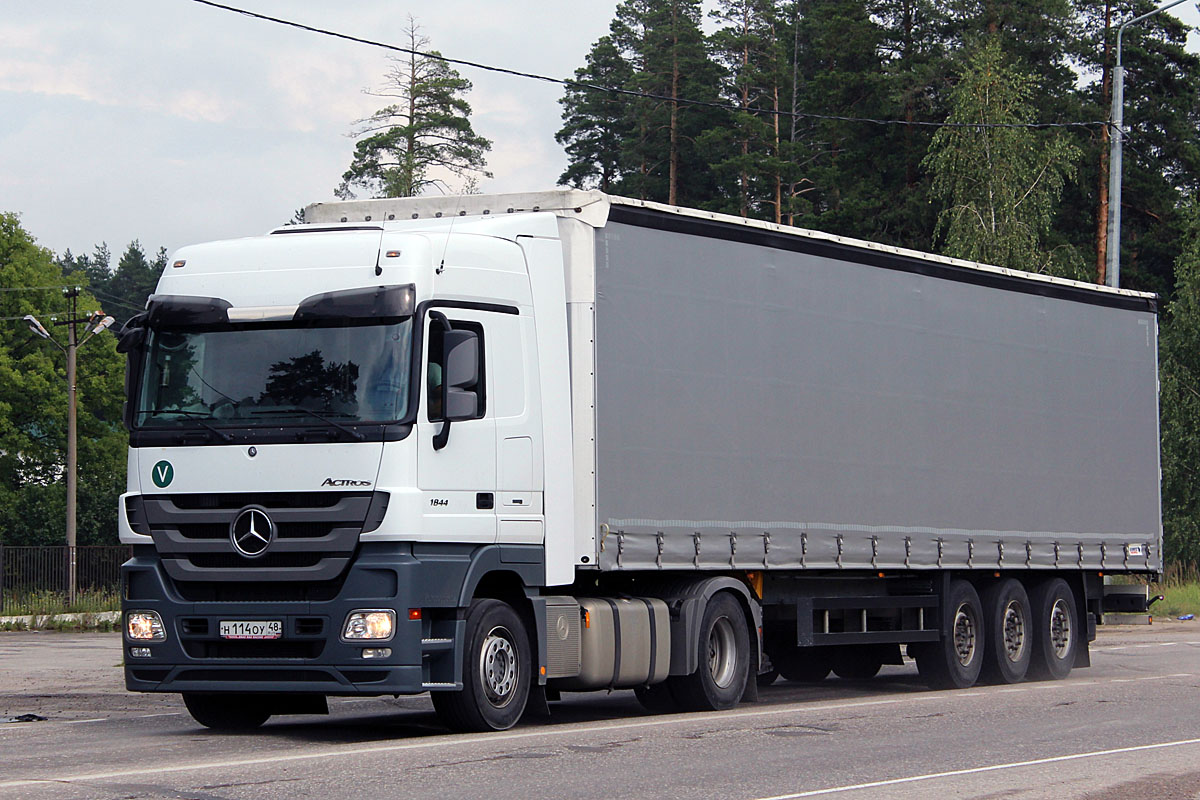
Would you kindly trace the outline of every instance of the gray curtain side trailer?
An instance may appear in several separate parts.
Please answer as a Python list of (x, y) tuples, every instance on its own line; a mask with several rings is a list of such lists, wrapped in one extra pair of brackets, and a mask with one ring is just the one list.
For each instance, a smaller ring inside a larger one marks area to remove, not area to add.
[[(518, 363), (540, 422), (499, 442), (495, 486), (460, 486), (476, 517), (495, 508), (496, 541), (437, 539), (416, 527), (458, 497), (397, 485), (389, 505), (384, 480), (361, 493), (379, 512), (339, 580), (361, 592), (363, 572), (397, 575), (386, 594), (364, 605), (330, 581), (327, 660), (347, 644), (352, 604), (393, 616), (384, 658), (369, 668), (408, 691), (428, 690), (443, 721), (457, 730), (503, 730), (565, 691), (631, 688), (649, 710), (720, 710), (757, 697), (757, 685), (774, 680), (866, 679), (909, 655), (931, 687), (1062, 677), (1084, 665), (1103, 609), (1103, 575), (1162, 573), (1156, 302), (1155, 296), (1018, 272), (778, 225), (583, 191), (556, 192), (323, 203), (306, 208), (306, 224), (273, 239), (380, 237), (357, 247), (376, 261), (367, 282), (386, 283), (386, 258), (405, 264), (413, 324), (409, 414), (372, 441), (369, 426), (338, 424), (345, 451), (377, 441), (381, 476), (454, 463), (501, 405), (501, 365)], [(318, 695), (384, 693), (367, 685), (313, 689), (248, 683), (184, 690), (194, 717), (214, 728), (254, 727), (273, 714), (312, 712)], [(503, 459), (527, 446), (544, 473), (527, 509), (507, 507)], [(424, 411), (437, 328), (441, 408), (458, 391), (452, 427)], [(505, 514), (544, 526), (542, 542), (505, 540)], [(152, 572), (157, 558), (145, 544), (130, 572)], [(412, 537), (388, 521), (412, 512)], [(491, 274), (484, 263), (492, 251), (510, 259)], [(487, 374), (488, 404), (471, 403)], [(484, 296), (493, 284), (519, 299)], [(463, 264), (457, 253), (477, 254), (479, 265)], [(513, 348), (496, 352), (505, 329)]]

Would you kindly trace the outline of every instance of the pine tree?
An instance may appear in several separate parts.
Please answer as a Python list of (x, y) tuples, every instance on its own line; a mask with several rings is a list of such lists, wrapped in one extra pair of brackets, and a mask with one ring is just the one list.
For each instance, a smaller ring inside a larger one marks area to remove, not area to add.
[[(1126, 136), (1123, 153), (1121, 285), (1169, 295), (1175, 285), (1173, 274), (1185, 222), (1178, 212), (1182, 196), (1196, 190), (1200, 169), (1200, 58), (1185, 49), (1188, 27), (1167, 12), (1149, 18), (1127, 29), (1123, 38), (1122, 59), (1126, 70), (1124, 111)], [(1080, 8), (1073, 44), (1075, 61), (1094, 78), (1077, 93), (1080, 119), (1107, 119), (1110, 114), (1116, 29), (1119, 24), (1155, 7), (1145, 0), (1078, 0)], [(1094, 252), (1094, 279), (1101, 282), (1106, 276), (1109, 158), (1109, 131), (1101, 130), (1097, 136), (1078, 139), (1085, 152), (1081, 177), (1066, 199), (1061, 229), (1073, 231), (1072, 221), (1087, 216), (1094, 223), (1077, 244)]]
[[(1076, 274), (1078, 266), (1071, 258), (1072, 251), (1048, 252), (1043, 244), (1065, 181), (1073, 176), (1078, 150), (1061, 135), (1044, 135), (1027, 128), (985, 127), (944, 127), (935, 134), (925, 164), (932, 174), (932, 197), (944, 203), (936, 228), (947, 255), (1028, 271)], [(989, 38), (968, 61), (950, 97), (951, 109), (947, 122), (986, 125), (1027, 123), (1032, 120), (1032, 78), (1005, 63), (999, 38)]]
[(587, 86), (569, 86), (559, 102), (563, 108), (563, 126), (556, 134), (556, 139), (565, 149), (568, 159), (568, 166), (559, 179), (559, 183), (580, 188), (597, 188), (606, 192), (611, 191), (623, 172), (622, 150), (630, 135), (631, 121), (628, 114), (629, 97), (603, 89), (625, 89), (631, 81), (632, 69), (609, 36), (603, 36), (595, 43), (588, 55), (585, 66), (577, 69), (574, 80)]
[(1176, 284), (1174, 298), (1162, 320), (1160, 343), (1160, 381), (1162, 490), (1164, 534), (1167, 560), (1195, 565), (1200, 564), (1200, 209), (1193, 203), (1181, 214), (1185, 221), (1182, 252), (1175, 266)]
[(705, 129), (725, 123), (724, 113), (700, 106), (681, 104), (680, 99), (717, 102), (718, 70), (708, 56), (700, 23), (700, 0), (626, 0), (618, 8), (611, 29), (612, 40), (634, 69), (628, 87), (651, 96), (632, 99), (629, 103), (629, 133), (621, 156), (627, 168), (617, 190), (641, 198), (682, 205), (702, 205), (713, 193), (712, 175), (694, 142)]
[(783, 214), (783, 185), (795, 170), (786, 156), (780, 116), (782, 100), (787, 92), (788, 65), (784, 45), (779, 36), (784, 26), (775, 0), (723, 0), (710, 16), (724, 25), (709, 38), (714, 60), (726, 69), (724, 98), (739, 109), (731, 117), (729, 126), (710, 129), (701, 136), (699, 143), (720, 183), (725, 201), (713, 203), (719, 209), (781, 222)]
[(433, 51), (423, 56), (429, 43), (410, 16), (406, 31), (411, 54), (404, 58), (394, 58), (383, 89), (369, 94), (397, 100), (357, 123), (355, 156), (336, 191), (338, 198), (354, 198), (353, 187), (359, 187), (378, 197), (415, 196), (429, 189), (450, 190), (448, 175), (455, 175), (469, 182), (471, 178), (487, 177), (485, 153), (491, 149), (491, 142), (475, 133), (470, 122), (471, 107), (463, 96), (471, 89), (471, 83), (463, 78)]

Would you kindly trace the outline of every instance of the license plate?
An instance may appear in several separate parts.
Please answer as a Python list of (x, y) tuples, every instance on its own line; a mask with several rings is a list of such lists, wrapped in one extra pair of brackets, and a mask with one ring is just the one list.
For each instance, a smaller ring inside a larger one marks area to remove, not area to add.
[(219, 621), (219, 635), (225, 639), (277, 639), (282, 637), (282, 622), (277, 620), (269, 621)]

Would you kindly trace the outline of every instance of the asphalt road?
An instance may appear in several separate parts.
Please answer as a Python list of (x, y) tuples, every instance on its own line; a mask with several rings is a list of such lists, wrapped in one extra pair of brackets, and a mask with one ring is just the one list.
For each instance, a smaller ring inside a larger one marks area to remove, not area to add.
[[(778, 684), (763, 691), (761, 702), (723, 713), (652, 716), (642, 711), (630, 692), (567, 695), (548, 721), (527, 722), (504, 734), (445, 735), (426, 697), (333, 701), (329, 717), (277, 717), (255, 734), (215, 734), (192, 722), (175, 696), (131, 695), (122, 690), (118, 636), (41, 633), (0, 633), (0, 798), (168, 798), (206, 800), (253, 798), (554, 798), (849, 798), (1086, 798), (1098, 800), (1200, 798), (1200, 622), (1174, 623), (1105, 629), (1093, 647), (1093, 665), (1063, 681), (934, 693), (923, 688), (913, 666), (888, 667), (871, 682), (853, 683), (832, 678), (818, 685)], [(3, 723), (6, 718), (29, 713), (49, 718), (44, 722)]]

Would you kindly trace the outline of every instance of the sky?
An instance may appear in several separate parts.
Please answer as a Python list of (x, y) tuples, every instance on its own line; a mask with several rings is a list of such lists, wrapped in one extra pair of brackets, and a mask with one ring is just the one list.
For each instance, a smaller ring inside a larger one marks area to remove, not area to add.
[[(378, 87), (389, 66), (385, 51), (252, 19), (183, 0), (0, 0), (0, 210), (20, 213), (24, 227), (52, 251), (90, 252), (102, 241), (117, 255), (136, 238), (148, 252), (206, 240), (259, 234), (286, 222), (304, 205), (329, 199), (353, 156), (352, 125), (385, 103), (363, 92)], [(435, 48), (448, 56), (554, 76), (571, 77), (596, 39), (606, 33), (618, 0), (226, 0), (227, 4), (369, 39), (402, 44), (410, 13)], [(475, 132), (494, 141), (488, 159), (493, 178), (481, 181), (481, 192), (526, 191), (553, 187), (565, 166), (565, 156), (553, 137), (560, 124), (561, 86), (464, 68), (459, 71), (475, 85), (469, 98)], [(1194, 2), (1172, 10), (1189, 24), (1200, 24)], [(1195, 34), (1190, 49), (1200, 50)]]

